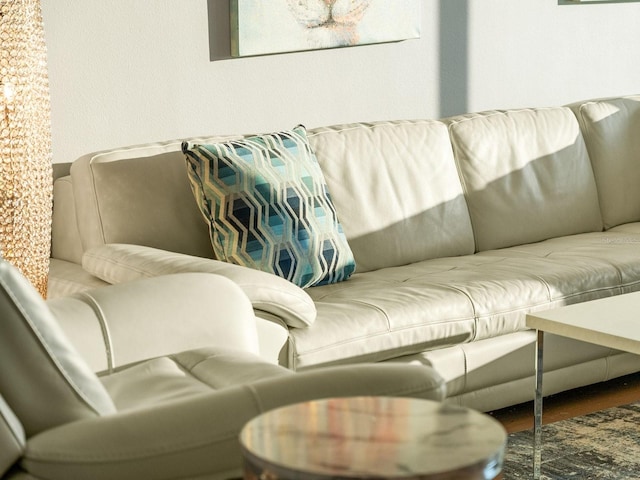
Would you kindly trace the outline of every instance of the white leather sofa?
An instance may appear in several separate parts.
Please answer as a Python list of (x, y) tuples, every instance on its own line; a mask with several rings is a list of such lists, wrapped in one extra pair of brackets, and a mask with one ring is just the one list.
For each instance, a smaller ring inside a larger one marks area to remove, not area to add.
[[(322, 366), (368, 362), (403, 362), (433, 366), (447, 381), (447, 401), (486, 411), (530, 400), (534, 390), (534, 332), (525, 329), (525, 313), (640, 290), (640, 95), (580, 102), (567, 106), (473, 113), (440, 120), (411, 120), (341, 125), (311, 129), (308, 133), (356, 262), (356, 273), (347, 281), (303, 290), (273, 275), (214, 260), (206, 224), (197, 208), (187, 178), (185, 160), (178, 141), (125, 147), (87, 155), (71, 163), (69, 174), (56, 179), (50, 296), (61, 296), (98, 284), (127, 282), (135, 279), (189, 271), (214, 272), (232, 279), (247, 293), (259, 318), (261, 354), (297, 372)], [(549, 394), (639, 371), (639, 357), (555, 336), (546, 341), (544, 386)], [(198, 141), (221, 141), (240, 136), (216, 136)]]
[[(444, 382), (434, 370), (402, 365), (348, 365), (297, 373), (259, 357), (253, 307), (240, 288), (221, 276), (202, 273), (176, 274), (94, 289), (46, 302), (17, 270), (0, 259), (0, 420), (0, 478), (4, 480), (56, 479), (65, 480), (215, 479), (238, 478), (242, 475), (239, 433), (246, 422), (260, 413), (284, 405), (321, 398), (364, 395), (403, 396), (441, 400), (444, 394)], [(212, 314), (205, 297), (216, 303)]]

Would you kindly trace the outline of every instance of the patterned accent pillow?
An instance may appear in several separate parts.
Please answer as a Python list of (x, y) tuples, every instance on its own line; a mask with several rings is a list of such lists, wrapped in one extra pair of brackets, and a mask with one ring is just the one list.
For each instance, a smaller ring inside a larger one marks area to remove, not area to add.
[(305, 127), (299, 126), (291, 130), (245, 138), (240, 140), (214, 144), (181, 144), (187, 161), (189, 179), (198, 205), (209, 226), (214, 253), (218, 259), (275, 274), (286, 279), (303, 288), (346, 280), (355, 271), (355, 262), (327, 188), (320, 166), (308, 142)]

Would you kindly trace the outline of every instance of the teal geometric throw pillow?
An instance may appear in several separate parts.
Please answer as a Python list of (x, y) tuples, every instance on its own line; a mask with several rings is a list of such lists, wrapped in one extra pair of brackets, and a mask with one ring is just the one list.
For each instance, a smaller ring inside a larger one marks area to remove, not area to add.
[(299, 126), (291, 130), (249, 137), (240, 140), (214, 144), (181, 144), (186, 158), (190, 183), (199, 208), (208, 223), (214, 254), (220, 260), (272, 273), (286, 279), (303, 288), (346, 280), (355, 271), (355, 262), (327, 188), (320, 166), (308, 142), (305, 127)]

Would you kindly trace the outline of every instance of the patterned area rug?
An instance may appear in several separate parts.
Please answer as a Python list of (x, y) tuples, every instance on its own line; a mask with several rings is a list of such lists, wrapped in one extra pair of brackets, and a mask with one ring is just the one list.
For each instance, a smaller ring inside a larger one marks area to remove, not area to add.
[[(613, 408), (543, 426), (542, 479), (570, 479), (580, 480), (603, 479), (607, 480), (640, 479), (640, 402), (629, 405)], [(502, 476), (503, 480), (528, 479), (532, 478), (533, 430), (510, 434)]]

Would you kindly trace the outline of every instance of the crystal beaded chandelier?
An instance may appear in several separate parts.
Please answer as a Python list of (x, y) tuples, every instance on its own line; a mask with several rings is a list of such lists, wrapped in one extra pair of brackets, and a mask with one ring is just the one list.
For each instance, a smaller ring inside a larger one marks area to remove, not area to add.
[(40, 0), (0, 0), (0, 256), (17, 267), (42, 295), (46, 298), (51, 238), (52, 194), (52, 173), (49, 88), (46, 61), (46, 50)]

